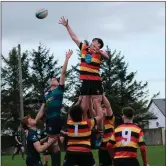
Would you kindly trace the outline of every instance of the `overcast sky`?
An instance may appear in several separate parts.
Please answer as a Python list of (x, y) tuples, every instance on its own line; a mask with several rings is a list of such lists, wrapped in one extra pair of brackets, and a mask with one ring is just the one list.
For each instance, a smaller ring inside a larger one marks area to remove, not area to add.
[[(104, 41), (105, 45), (107, 45), (113, 50), (121, 51), (129, 65), (129, 72), (133, 71), (137, 71), (136, 79), (150, 82), (148, 88), (151, 95), (160, 91), (160, 97), (165, 99), (165, 6), (164, 2), (2, 2), (2, 52), (6, 57), (11, 48), (21, 43), (22, 51), (26, 49), (30, 50), (37, 47), (40, 41), (47, 46), (55, 56), (55, 58), (59, 58), (60, 65), (63, 63), (65, 56), (64, 54), (68, 48), (75, 50), (69, 64), (69, 65), (77, 63), (76, 45), (71, 40), (66, 30), (63, 26), (58, 24), (60, 17), (63, 16), (67, 17), (73, 30), (81, 40), (86, 39), (90, 41), (95, 37), (101, 37)], [(35, 17), (35, 12), (42, 8), (48, 9), (48, 16), (46, 19), (40, 20)]]

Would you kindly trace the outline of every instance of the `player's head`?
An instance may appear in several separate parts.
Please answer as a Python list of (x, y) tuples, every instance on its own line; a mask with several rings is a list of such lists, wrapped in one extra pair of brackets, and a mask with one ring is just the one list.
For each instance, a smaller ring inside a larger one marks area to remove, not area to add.
[(30, 115), (25, 116), (22, 120), (21, 123), (22, 126), (25, 130), (36, 126), (36, 123), (34, 119), (32, 119)]
[(134, 109), (130, 107), (124, 107), (122, 110), (122, 117), (123, 121), (128, 120), (133, 120), (134, 116)]
[(82, 120), (83, 110), (81, 106), (79, 105), (75, 105), (71, 107), (70, 110), (70, 115), (71, 119), (75, 122), (80, 122)]
[(59, 85), (59, 79), (60, 78), (52, 77), (50, 81), (50, 86), (55, 86), (55, 87)]
[(90, 47), (94, 47), (92, 46), (94, 45), (100, 49), (104, 46), (104, 43), (102, 39), (98, 38), (94, 38), (91, 43), (90, 46)]

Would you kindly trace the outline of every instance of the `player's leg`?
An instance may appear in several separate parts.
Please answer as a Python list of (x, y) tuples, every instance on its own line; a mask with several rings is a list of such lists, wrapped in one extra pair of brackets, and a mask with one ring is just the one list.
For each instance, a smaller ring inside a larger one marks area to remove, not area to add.
[[(47, 121), (46, 125), (46, 129), (49, 137), (54, 137), (59, 136), (60, 132), (62, 128), (63, 123), (61, 117), (57, 117), (52, 119), (48, 121)], [(49, 149), (51, 155), (52, 165), (53, 166), (60, 166), (61, 164), (61, 157), (60, 148), (58, 143), (58, 139), (57, 142), (54, 143)]]
[(84, 120), (88, 119), (88, 114), (87, 113), (90, 106), (89, 107), (90, 103), (90, 96), (83, 96), (81, 103), (81, 107), (83, 108), (83, 118)]
[[(101, 103), (102, 101), (103, 89), (102, 82), (100, 81), (91, 81), (91, 87), (90, 85), (91, 89), (91, 96), (92, 100), (96, 99), (100, 100)], [(103, 124), (103, 119), (98, 125), (97, 129), (96, 138), (97, 138), (96, 141), (96, 147), (99, 147), (101, 144), (103, 136), (103, 129), (104, 125)], [(94, 105), (94, 109), (97, 110), (95, 103)]]
[(83, 113), (83, 118), (86, 119), (87, 119), (87, 110), (88, 112), (90, 101), (89, 103), (90, 99), (89, 97), (90, 91), (90, 81), (88, 80), (83, 80), (80, 90), (80, 93), (82, 97), (81, 104), (81, 106), (84, 112)]
[(12, 156), (12, 159), (13, 161), (15, 156), (18, 152), (18, 145), (16, 145)]
[(48, 154), (48, 150), (45, 150), (43, 153), (44, 166), (48, 166), (48, 162), (49, 158)]
[(21, 150), (22, 159), (24, 160), (24, 153), (25, 151), (23, 145), (20, 150)]
[(67, 159), (67, 154), (65, 153), (64, 161), (63, 162), (63, 166), (68, 166)]

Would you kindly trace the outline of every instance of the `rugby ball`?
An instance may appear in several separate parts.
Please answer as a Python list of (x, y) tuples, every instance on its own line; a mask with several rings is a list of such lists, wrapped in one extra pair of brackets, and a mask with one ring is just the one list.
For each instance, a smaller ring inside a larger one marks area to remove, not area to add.
[(42, 19), (46, 18), (48, 14), (48, 10), (45, 9), (41, 9), (36, 12), (36, 16), (38, 19)]

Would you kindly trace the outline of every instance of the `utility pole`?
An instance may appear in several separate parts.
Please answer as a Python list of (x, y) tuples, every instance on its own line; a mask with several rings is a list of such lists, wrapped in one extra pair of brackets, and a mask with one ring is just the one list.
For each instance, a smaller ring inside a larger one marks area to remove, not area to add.
[(21, 47), (19, 43), (18, 46), (18, 59), (19, 73), (19, 83), (20, 97), (20, 119), (23, 119), (24, 115), (23, 99), (23, 92), (22, 77), (22, 72), (21, 57)]
[[(24, 112), (23, 101), (23, 92), (22, 77), (22, 70), (21, 55), (21, 47), (19, 43), (18, 45), (18, 62), (19, 76), (19, 86), (20, 100), (20, 120), (22, 120), (24, 116)], [(22, 139), (22, 142), (25, 147), (24, 131), (22, 129), (22, 137), (21, 135)]]
[[(109, 67), (109, 74), (111, 71), (111, 51), (107, 46), (107, 53), (109, 57), (108, 63)], [(109, 81), (109, 87), (111, 84), (111, 78), (110, 80), (111, 75), (109, 75), (109, 79), (108, 83)], [(111, 93), (111, 88), (109, 88), (109, 97)]]

